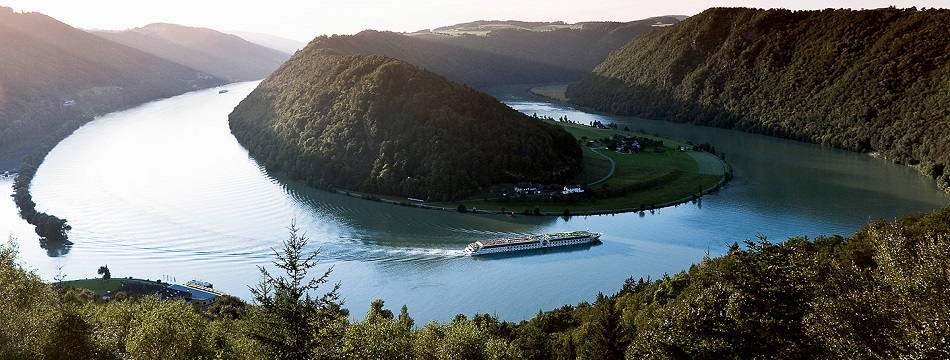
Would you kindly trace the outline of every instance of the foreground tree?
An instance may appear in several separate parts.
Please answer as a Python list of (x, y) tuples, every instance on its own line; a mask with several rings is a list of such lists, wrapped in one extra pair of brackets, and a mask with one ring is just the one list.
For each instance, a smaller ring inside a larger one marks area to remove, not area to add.
[(284, 242), (282, 251), (273, 250), (278, 260), (273, 261), (274, 265), (285, 272), (285, 276), (272, 276), (264, 267), (260, 267), (262, 279), (258, 286), (250, 288), (257, 306), (252, 316), (248, 335), (263, 348), (270, 358), (281, 359), (308, 359), (314, 357), (321, 357), (335, 347), (342, 336), (342, 332), (334, 331), (335, 325), (347, 315), (338, 296), (339, 283), (335, 284), (332, 290), (318, 297), (312, 297), (311, 292), (318, 290), (320, 285), (326, 283), (332, 267), (321, 276), (307, 279), (308, 270), (316, 266), (315, 258), (319, 252), (304, 253), (308, 242), (293, 222), (289, 228), (290, 238)]
[(111, 272), (108, 267), (107, 265), (102, 265), (97, 271), (97, 273), (103, 277), (103, 280), (109, 280), (111, 277)]
[(405, 317), (401, 314), (399, 320), (395, 319), (393, 312), (384, 308), (384, 300), (377, 299), (371, 303), (369, 311), (366, 316), (365, 320), (350, 324), (346, 329), (341, 353), (343, 358), (352, 359), (388, 359), (392, 360), (413, 359), (412, 352), (413, 337), (411, 326), (405, 326), (411, 321), (406, 310)]
[(55, 318), (55, 296), (51, 288), (42, 282), (38, 274), (33, 271), (25, 269), (18, 261), (18, 246), (16, 240), (10, 235), (6, 245), (0, 243), (0, 304), (0, 317), (5, 325), (0, 328), (0, 359), (25, 359), (40, 358), (42, 354), (41, 348), (49, 335), (49, 325)]

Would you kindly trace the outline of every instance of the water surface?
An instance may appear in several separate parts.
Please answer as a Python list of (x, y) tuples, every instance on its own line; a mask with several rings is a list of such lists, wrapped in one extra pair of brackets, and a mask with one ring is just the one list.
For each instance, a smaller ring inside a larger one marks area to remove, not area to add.
[[(341, 293), (354, 317), (361, 318), (374, 298), (382, 298), (395, 311), (404, 303), (419, 323), (431, 320), (449, 321), (454, 314), (490, 313), (506, 320), (522, 320), (544, 310), (594, 299), (598, 292), (615, 293), (627, 277), (655, 277), (684, 270), (707, 254), (722, 254), (730, 244), (763, 235), (776, 241), (790, 237), (838, 233), (847, 235), (877, 218), (892, 219), (911, 212), (928, 211), (950, 204), (948, 197), (912, 169), (858, 154), (807, 144), (718, 129), (595, 114), (530, 97), (522, 87), (492, 88), (491, 93), (520, 111), (586, 123), (597, 119), (679, 140), (712, 143), (735, 169), (735, 179), (720, 191), (693, 203), (646, 213), (564, 218), (520, 216), (514, 218), (414, 209), (365, 201), (315, 190), (263, 170), (236, 141), (228, 130), (227, 114), (257, 83), (230, 84), (228, 93), (218, 95), (218, 89), (199, 91), (104, 116), (82, 127), (55, 148), (37, 172), (32, 190), (38, 209), (67, 219), (73, 228), (69, 238), (77, 244), (64, 252), (49, 252), (39, 247), (31, 228), (17, 217), (12, 198), (0, 201), (0, 230), (20, 238), (21, 258), (47, 280), (62, 272), (69, 278), (95, 277), (99, 266), (108, 264), (114, 277), (171, 278), (180, 283), (195, 278), (214, 283), (215, 288), (250, 300), (248, 286), (259, 282), (258, 266), (268, 266), (293, 219), (321, 253), (319, 271), (334, 268), (330, 280), (342, 284)], [(514, 234), (573, 230), (588, 229), (604, 233), (602, 245), (538, 254), (484, 258), (465, 258), (460, 249), (474, 240)], [(0, 178), (0, 187), (9, 189), (12, 181)]]

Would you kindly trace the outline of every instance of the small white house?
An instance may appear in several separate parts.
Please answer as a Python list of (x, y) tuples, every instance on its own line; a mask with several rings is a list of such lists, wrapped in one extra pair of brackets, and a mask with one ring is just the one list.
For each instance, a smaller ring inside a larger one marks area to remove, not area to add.
[(562, 194), (566, 195), (570, 194), (574, 194), (583, 193), (584, 189), (579, 185), (572, 185), (568, 186), (565, 186), (562, 191)]
[(515, 185), (514, 189), (515, 193), (531, 195), (540, 193), (540, 184), (533, 183), (527, 182), (523, 182)]

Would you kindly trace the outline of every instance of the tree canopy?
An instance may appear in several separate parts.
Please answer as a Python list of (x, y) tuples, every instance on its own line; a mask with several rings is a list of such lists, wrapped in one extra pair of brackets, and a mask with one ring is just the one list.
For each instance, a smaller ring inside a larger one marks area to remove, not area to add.
[(561, 128), (524, 115), (504, 105), (494, 98), (402, 61), (382, 56), (338, 55), (331, 51), (308, 46), (297, 53), (239, 104), (229, 116), (232, 132), (254, 157), (269, 169), (284, 172), (317, 188), (339, 187), (380, 194), (400, 195), (433, 200), (456, 199), (495, 184), (523, 181), (562, 183), (574, 177), (580, 170), (581, 151), (574, 137)]
[(314, 268), (305, 240), (295, 229), (274, 263), (288, 274), (285, 278), (265, 275), (253, 305), (227, 297), (204, 309), (176, 300), (161, 301), (156, 297), (117, 297), (107, 302), (80, 290), (44, 283), (37, 275), (18, 264), (15, 240), (0, 246), (0, 314), (7, 326), (0, 327), (0, 358), (74, 359), (171, 358), (275, 359), (280, 358), (371, 359), (579, 359), (704, 358), (946, 358), (950, 356), (947, 291), (950, 280), (950, 207), (928, 214), (914, 214), (893, 222), (876, 221), (848, 237), (833, 235), (812, 239), (792, 238), (776, 243), (763, 238), (732, 244), (725, 255), (703, 259), (688, 270), (654, 280), (630, 277), (614, 295), (597, 294), (594, 301), (556, 308), (515, 324), (489, 315), (457, 316), (449, 322), (434, 321), (417, 325), (404, 305), (397, 315), (376, 299), (363, 320), (350, 320), (335, 296), (335, 287), (321, 296), (309, 296), (328, 274), (311, 279), (301, 270)]

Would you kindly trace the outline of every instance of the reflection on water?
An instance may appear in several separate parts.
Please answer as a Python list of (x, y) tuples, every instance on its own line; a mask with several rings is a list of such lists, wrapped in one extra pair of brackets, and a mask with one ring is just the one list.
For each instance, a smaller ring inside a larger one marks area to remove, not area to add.
[[(183, 282), (194, 277), (214, 283), (215, 288), (249, 299), (248, 286), (259, 282), (257, 266), (268, 266), (294, 218), (321, 256), (317, 274), (333, 266), (330, 281), (342, 283), (341, 293), (354, 317), (363, 317), (371, 300), (382, 297), (391, 309), (406, 304), (419, 323), (434, 319), (446, 321), (456, 314), (490, 313), (511, 321), (530, 317), (542, 310), (594, 299), (598, 292), (615, 293), (627, 277), (656, 277), (683, 270), (706, 255), (724, 253), (728, 245), (763, 234), (774, 240), (800, 235), (849, 234), (871, 220), (947, 206), (949, 198), (913, 170), (856, 154), (810, 145), (723, 130), (628, 118), (607, 117), (533, 99), (519, 87), (491, 89), (492, 94), (525, 113), (568, 118), (583, 123), (595, 120), (612, 122), (679, 140), (712, 143), (734, 167), (735, 177), (725, 188), (696, 202), (650, 212), (598, 216), (550, 217), (463, 214), (388, 205), (315, 190), (263, 170), (230, 135), (226, 115), (257, 84), (243, 83), (229, 86), (230, 92), (200, 91), (105, 116), (86, 125), (54, 148), (34, 178), (33, 195), (39, 210), (65, 217), (74, 228), (69, 238), (76, 243), (64, 254), (51, 254), (39, 247), (30, 227), (17, 218), (12, 201), (0, 201), (0, 229), (20, 238), (22, 259), (48, 280), (61, 271), (69, 278), (94, 277), (99, 266), (108, 264), (114, 275), (157, 279), (168, 274)], [(475, 240), (532, 233), (580, 230), (603, 232), (602, 245), (486, 259), (466, 257), (461, 249)], [(10, 181), (0, 179), (0, 186), (9, 186)]]
[(581, 252), (592, 251), (592, 248), (602, 244), (599, 242), (594, 243), (578, 244), (574, 245), (549, 248), (543, 248), (524, 250), (514, 252), (502, 253), (490, 253), (472, 257), (473, 260), (480, 261), (486, 261), (508, 259), (529, 256), (564, 253)]

